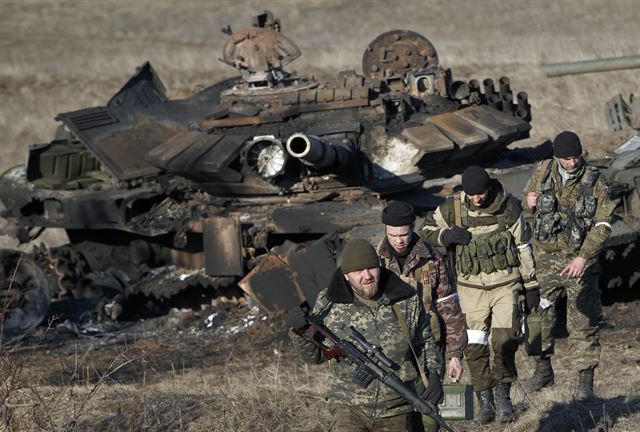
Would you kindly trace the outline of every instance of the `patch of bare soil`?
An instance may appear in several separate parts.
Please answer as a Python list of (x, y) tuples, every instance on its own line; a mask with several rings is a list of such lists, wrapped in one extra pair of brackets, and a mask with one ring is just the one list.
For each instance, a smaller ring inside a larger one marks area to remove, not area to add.
[[(324, 397), (327, 365), (307, 366), (299, 360), (290, 344), (281, 317), (262, 315), (256, 308), (234, 306), (199, 310), (173, 310), (168, 316), (135, 322), (103, 336), (78, 336), (68, 334), (64, 327), (45, 329), (13, 346), (6, 346), (0, 365), (5, 424), (17, 430), (55, 430), (73, 425), (74, 430), (302, 430), (323, 431), (329, 429), (330, 421)], [(519, 415), (512, 424), (475, 427), (469, 422), (450, 421), (457, 431), (632, 431), (640, 417), (640, 304), (636, 301), (606, 307), (601, 339), (603, 347), (601, 362), (596, 375), (596, 399), (577, 403), (571, 398), (577, 379), (564, 335), (558, 342), (558, 354), (553, 358), (557, 384), (537, 394), (525, 394), (517, 382), (511, 394)], [(519, 373), (523, 379), (531, 375), (533, 363), (520, 349), (518, 356)]]

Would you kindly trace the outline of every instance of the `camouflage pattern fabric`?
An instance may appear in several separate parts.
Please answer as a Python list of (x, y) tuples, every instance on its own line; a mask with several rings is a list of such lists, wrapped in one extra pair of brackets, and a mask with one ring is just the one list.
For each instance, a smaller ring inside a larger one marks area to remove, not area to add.
[[(405, 261), (404, 267), (401, 272), (399, 261), (391, 252), (392, 248), (386, 237), (380, 242), (377, 249), (383, 265), (417, 290), (421, 295), (425, 307), (431, 316), (431, 325), (438, 347), (446, 346), (446, 354), (452, 357), (462, 358), (464, 349), (467, 343), (467, 336), (465, 323), (454, 286), (449, 281), (449, 269), (444, 258), (440, 252), (428, 246), (417, 234), (413, 233), (414, 239)], [(444, 331), (436, 332), (435, 328), (441, 328), (444, 323)], [(439, 375), (444, 376), (443, 372)]]
[(329, 409), (332, 416), (332, 423), (330, 431), (335, 432), (395, 432), (407, 430), (408, 414), (404, 414), (388, 417), (383, 417), (372, 419), (365, 415), (359, 410), (347, 405), (331, 405)]
[(541, 287), (541, 303), (538, 310), (541, 320), (542, 354), (548, 357), (554, 353), (554, 340), (552, 332), (557, 320), (557, 309), (555, 304), (565, 291), (567, 298), (567, 329), (569, 333), (570, 350), (577, 370), (581, 370), (597, 367), (601, 349), (599, 341), (598, 320), (602, 312), (601, 295), (598, 285), (600, 269), (598, 263), (593, 263), (586, 268), (583, 277), (572, 279), (559, 274), (573, 257), (569, 255), (537, 251), (538, 270), (537, 274)]
[[(514, 382), (517, 378), (517, 371), (515, 361), (515, 355), (518, 348), (517, 334), (518, 330), (518, 297), (522, 287), (519, 281), (508, 285), (490, 290), (483, 290), (463, 286), (459, 287), (461, 306), (467, 320), (469, 339), (468, 345), (464, 352), (471, 374), (471, 382), (475, 391), (480, 391), (494, 387), (497, 382)], [(493, 351), (493, 364), (491, 364), (489, 342)]]
[[(353, 326), (362, 333), (367, 341), (381, 347), (385, 355), (401, 367), (395, 372), (401, 380), (416, 388), (421, 381), (408, 342), (403, 335), (401, 326), (392, 309), (392, 305), (397, 304), (410, 331), (414, 349), (428, 376), (433, 372), (438, 373), (442, 366), (442, 360), (436, 350), (428, 319), (414, 289), (390, 271), (382, 268), (380, 274), (380, 283), (381, 295), (370, 305), (358, 299), (346, 282), (341, 269), (336, 270), (329, 287), (319, 293), (313, 313), (321, 317), (326, 327), (340, 337), (346, 337), (339, 329), (343, 326)], [(342, 359), (335, 359), (330, 362), (331, 370), (328, 388), (328, 401), (341, 405), (348, 405), (357, 410), (370, 419), (395, 416), (412, 412), (413, 408), (396, 393), (375, 379), (366, 389), (352, 382), (357, 367)], [(311, 363), (319, 363), (325, 360), (320, 349), (291, 332), (290, 336), (298, 352), (305, 361)]]
[[(599, 172), (592, 189), (592, 194), (597, 200), (596, 208), (591, 226), (578, 250), (571, 247), (566, 233), (560, 230), (554, 243), (542, 243), (534, 239), (535, 256), (538, 263), (538, 279), (541, 285), (541, 304), (538, 312), (541, 318), (541, 330), (543, 355), (552, 355), (554, 351), (554, 340), (552, 334), (557, 318), (557, 313), (555, 304), (565, 291), (567, 296), (567, 326), (570, 333), (569, 340), (578, 371), (598, 366), (601, 347), (599, 343), (598, 327), (597, 323), (602, 311), (598, 281), (600, 270), (597, 259), (610, 232), (610, 225), (616, 203), (611, 201), (608, 195), (606, 178)], [(596, 169), (584, 163), (580, 170), (563, 184), (558, 168), (559, 163), (555, 158), (551, 163), (551, 168), (549, 181), (553, 182), (558, 206), (571, 209), (583, 194), (582, 177), (588, 171), (592, 173)], [(582, 277), (574, 279), (559, 275), (563, 268), (572, 260), (579, 256), (587, 260), (585, 271)], [(542, 178), (544, 177), (543, 162), (539, 163), (532, 177), (524, 188), (524, 201), (529, 192), (540, 192)]]
[[(610, 224), (612, 220), (612, 214), (617, 203), (611, 201), (608, 195), (606, 179), (602, 174), (598, 174), (592, 192), (597, 201), (596, 209), (592, 224), (581, 246), (577, 252), (569, 244), (569, 239), (564, 231), (559, 231), (555, 242), (544, 244), (534, 239), (534, 246), (536, 250), (551, 253), (571, 254), (585, 258), (589, 262), (595, 262), (598, 255), (603, 249), (604, 243), (610, 233)], [(557, 205), (564, 208), (573, 208), (574, 205), (583, 194), (581, 180), (587, 168), (586, 162), (575, 177), (570, 179), (563, 186), (561, 177), (558, 168), (558, 161), (554, 159), (551, 165), (550, 179), (555, 185)], [(536, 192), (540, 193), (541, 181), (544, 175), (543, 166), (544, 161), (539, 163), (532, 177), (528, 182), (524, 190), (524, 206), (530, 216), (534, 214), (526, 204), (526, 197), (529, 192)], [(567, 215), (561, 215), (564, 219)], [(590, 170), (595, 168), (589, 167)]]

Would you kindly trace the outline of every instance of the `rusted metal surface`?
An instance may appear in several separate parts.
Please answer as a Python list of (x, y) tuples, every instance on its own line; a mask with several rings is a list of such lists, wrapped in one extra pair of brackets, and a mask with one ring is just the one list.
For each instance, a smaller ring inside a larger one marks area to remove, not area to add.
[(409, 71), (438, 66), (438, 57), (435, 48), (427, 38), (413, 31), (393, 30), (379, 36), (370, 43), (366, 49), (362, 61), (362, 70), (366, 76), (374, 78), (382, 78), (397, 75), (403, 75)]
[(507, 137), (528, 132), (529, 128), (524, 126), (522, 122), (510, 115), (507, 115), (495, 110), (483, 110), (476, 107), (470, 107), (455, 112), (454, 114), (469, 123), (474, 127), (485, 133), (497, 142), (502, 137)]
[(204, 249), (204, 256), (206, 256), (206, 263), (205, 267), (206, 273), (211, 275), (234, 276), (242, 276), (244, 273), (242, 250), (241, 227), (238, 219), (234, 217), (210, 217), (203, 221), (204, 229), (203, 237)]
[[(169, 166), (169, 163), (192, 146), (205, 137), (201, 132), (195, 131), (184, 131), (173, 136), (166, 141), (156, 147), (146, 155), (146, 160), (156, 166), (164, 168)], [(222, 138), (223, 134), (206, 135), (207, 140), (213, 144)]]
[(289, 267), (285, 261), (279, 257), (270, 254), (237, 284), (249, 295), (256, 300), (261, 307), (265, 310), (271, 312), (279, 310), (288, 310), (301, 304), (305, 299), (304, 293), (293, 276)]
[(327, 287), (336, 268), (335, 258), (334, 260), (335, 251), (331, 250), (324, 240), (319, 240), (294, 253), (290, 254), (286, 260), (291, 270), (291, 276), (296, 286), (301, 288), (304, 297), (312, 308), (319, 291)]
[(278, 310), (288, 310), (306, 301), (312, 306), (320, 290), (327, 287), (336, 268), (335, 259), (335, 250), (330, 246), (332, 242), (331, 238), (323, 238), (292, 250), (285, 256), (270, 254), (244, 278), (239, 283), (241, 288), (258, 302), (262, 308), (270, 312)]
[[(185, 99), (170, 100), (157, 72), (145, 62), (105, 106), (60, 113), (57, 118), (64, 127), (50, 143), (31, 147), (27, 167), (12, 170), (0, 178), (0, 195), (9, 215), (26, 226), (60, 227), (70, 232), (70, 248), (81, 250), (77, 256), (88, 256), (82, 277), (93, 282), (117, 280), (99, 274), (118, 267), (130, 277), (123, 295), (152, 295), (161, 300), (190, 285), (174, 280), (198, 272), (192, 282), (216, 289), (244, 277), (240, 285), (268, 310), (286, 308), (306, 299), (312, 301), (333, 270), (335, 249), (321, 238), (330, 234), (348, 236), (349, 228), (378, 223), (381, 199), (419, 188), (427, 178), (456, 175), (468, 164), (497, 156), (506, 145), (529, 134), (530, 109), (524, 92), (514, 98), (510, 79), (455, 81), (450, 70), (440, 66), (434, 45), (424, 36), (405, 30), (393, 30), (376, 37), (363, 53), (363, 71), (345, 70), (327, 82), (284, 70), (301, 52), (281, 31), (280, 22), (267, 10), (253, 19), (252, 26), (233, 32), (228, 25), (221, 59), (241, 75), (220, 81)], [(76, 292), (58, 281), (72, 275), (72, 260), (59, 258), (52, 274), (60, 296), (74, 296)]]
[[(435, 116), (429, 117), (426, 123), (435, 125), (440, 130), (448, 137), (456, 143), (462, 150), (488, 141), (488, 136), (484, 131), (480, 130), (470, 123), (454, 113), (445, 113)], [(465, 152), (467, 156), (469, 155)]]
[(199, 269), (205, 267), (205, 254), (201, 252), (195, 253), (191, 253), (174, 249), (170, 249), (170, 258), (169, 262), (174, 265), (178, 267), (190, 269)]
[(253, 27), (232, 33), (224, 44), (222, 61), (238, 69), (247, 70), (267, 70), (272, 67), (280, 69), (298, 58), (301, 54), (300, 50), (292, 40), (271, 28), (265, 28)]
[(405, 129), (402, 133), (406, 139), (420, 150), (411, 160), (412, 164), (417, 165), (421, 164), (422, 159), (426, 157), (430, 163), (435, 163), (444, 160), (455, 147), (453, 142), (440, 132), (438, 128), (432, 124), (424, 124), (426, 125), (417, 126)]

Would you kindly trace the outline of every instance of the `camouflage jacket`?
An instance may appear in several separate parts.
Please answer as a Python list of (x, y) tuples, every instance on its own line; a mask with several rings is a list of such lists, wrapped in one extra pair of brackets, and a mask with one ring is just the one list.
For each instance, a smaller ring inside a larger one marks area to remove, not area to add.
[[(606, 178), (598, 171), (598, 176), (593, 186), (592, 194), (597, 200), (597, 205), (592, 225), (585, 237), (579, 250), (575, 250), (568, 245), (566, 235), (562, 230), (558, 234), (555, 243), (542, 244), (534, 238), (534, 244), (537, 249), (546, 252), (559, 253), (571, 259), (580, 256), (593, 263), (604, 247), (604, 243), (611, 231), (612, 214), (616, 204), (608, 197)], [(581, 179), (587, 169), (597, 170), (585, 163), (578, 175), (570, 179), (563, 186), (561, 176), (558, 169), (558, 162), (555, 158), (551, 164), (550, 180), (554, 182), (554, 187), (559, 207), (572, 208), (576, 200), (582, 193), (581, 186)], [(544, 161), (537, 164), (534, 174), (525, 187), (524, 192), (524, 206), (530, 215), (534, 214), (526, 204), (526, 197), (529, 192), (540, 192), (541, 183), (544, 175), (543, 167)]]
[[(465, 192), (460, 192), (460, 201), (466, 212), (470, 218), (493, 218), (504, 215), (506, 224), (506, 230), (512, 235), (516, 245), (519, 259), (519, 267), (515, 270), (497, 270), (491, 273), (480, 272), (476, 275), (469, 275), (457, 274), (457, 283), (462, 286), (486, 289), (501, 287), (519, 280), (525, 283), (525, 287), (536, 285), (535, 278), (535, 266), (531, 244), (531, 228), (525, 220), (520, 202), (505, 190), (504, 186), (498, 181), (494, 179), (495, 197), (484, 209), (469, 205)], [(423, 237), (426, 243), (432, 245), (443, 246), (442, 236), (445, 231), (455, 225), (456, 217), (454, 207), (454, 199), (452, 196), (436, 209), (432, 216), (428, 217), (423, 228)], [(499, 229), (498, 223), (473, 226), (465, 227), (472, 235), (483, 235)]]
[[(413, 355), (399, 322), (392, 310), (392, 305), (397, 304), (411, 333), (414, 349), (424, 367), (426, 375), (430, 377), (430, 371), (439, 371), (441, 367), (441, 360), (435, 349), (435, 345), (427, 317), (417, 297), (415, 290), (390, 271), (381, 268), (381, 294), (375, 302), (375, 307), (370, 307), (356, 297), (344, 278), (342, 271), (338, 268), (328, 288), (319, 293), (313, 313), (321, 317), (325, 325), (340, 338), (344, 335), (338, 330), (344, 325), (351, 325), (364, 335), (367, 341), (381, 347), (385, 355), (401, 367), (396, 373), (402, 381), (409, 383), (417, 389), (421, 380), (413, 359)], [(328, 398), (331, 403), (350, 405), (361, 410), (363, 414), (371, 418), (392, 416), (411, 412), (413, 408), (396, 393), (375, 379), (366, 389), (352, 382), (356, 371), (356, 366), (343, 359), (330, 360), (330, 376), (328, 386)], [(290, 332), (290, 336), (299, 354), (307, 363), (320, 363), (325, 361), (322, 351), (314, 345), (307, 342)]]
[[(449, 281), (449, 270), (441, 253), (429, 247), (418, 235), (414, 233), (413, 245), (406, 258), (404, 267), (401, 271), (399, 262), (392, 252), (391, 246), (386, 237), (379, 243), (377, 250), (384, 266), (415, 288), (421, 297), (426, 310), (432, 314), (431, 325), (436, 341), (440, 341), (444, 338), (446, 342), (446, 351), (453, 357), (462, 358), (463, 351), (467, 343), (467, 336), (466, 327), (455, 289)], [(441, 324), (444, 324), (444, 331), (437, 332), (438, 328), (442, 328)]]

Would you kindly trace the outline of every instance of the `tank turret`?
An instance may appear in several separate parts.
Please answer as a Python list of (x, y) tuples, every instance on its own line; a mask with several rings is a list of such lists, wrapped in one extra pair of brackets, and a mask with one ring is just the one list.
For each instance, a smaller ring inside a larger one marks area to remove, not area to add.
[[(435, 48), (427, 38), (409, 30), (392, 30), (377, 37), (364, 49), (361, 72), (346, 69), (329, 82), (287, 72), (284, 68), (302, 54), (294, 42), (282, 33), (281, 23), (268, 10), (254, 18), (251, 26), (238, 31), (223, 29), (227, 37), (220, 60), (240, 71), (240, 76), (224, 79), (187, 98), (170, 100), (157, 72), (146, 62), (105, 105), (59, 113), (60, 131), (51, 142), (30, 146), (27, 165), (8, 170), (0, 181), (0, 197), (6, 207), (5, 215), (25, 227), (63, 227), (70, 239), (62, 250), (30, 257), (45, 268), (53, 268), (51, 293), (56, 297), (73, 296), (80, 281), (104, 280), (93, 275), (115, 269), (128, 277), (119, 277), (109, 286), (123, 288), (122, 297), (143, 295), (165, 300), (191, 284), (216, 289), (239, 286), (268, 310), (284, 308), (303, 297), (314, 298), (333, 266), (338, 236), (354, 226), (379, 222), (371, 203), (397, 193), (421, 190), (423, 183), (459, 173), (469, 164), (494, 161), (510, 143), (529, 136), (531, 114), (526, 92), (513, 98), (515, 84), (503, 76), (496, 86), (492, 80), (455, 81), (451, 71), (441, 65)], [(193, 278), (159, 280), (165, 272), (186, 269), (194, 274)]]

